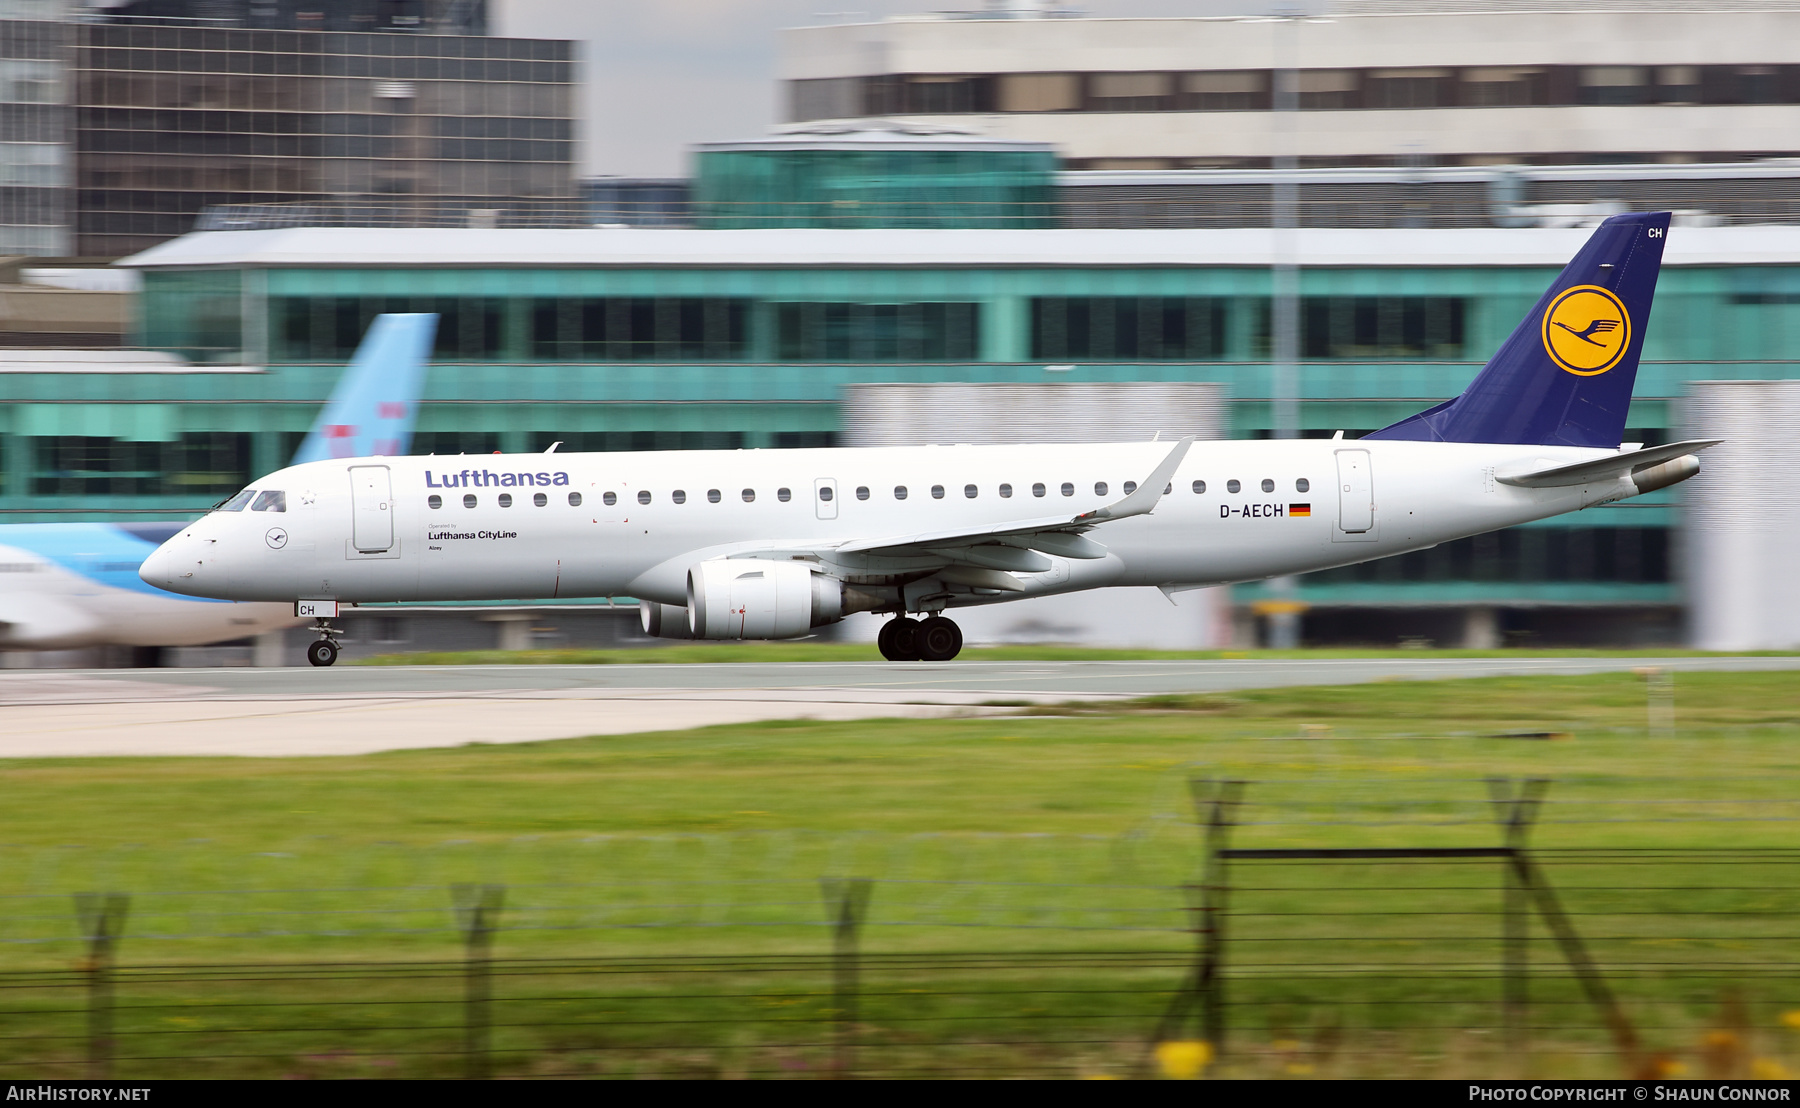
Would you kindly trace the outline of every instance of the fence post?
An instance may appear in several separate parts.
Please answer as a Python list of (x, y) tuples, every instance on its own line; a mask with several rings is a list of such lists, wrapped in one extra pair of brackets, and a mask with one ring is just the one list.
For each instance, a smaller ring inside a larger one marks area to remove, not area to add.
[(469, 1079), (484, 1079), (489, 1076), (491, 977), (491, 947), (504, 899), (504, 886), (495, 884), (456, 883), (451, 888), (455, 918), (465, 941), (465, 1076)]
[(1502, 944), (1503, 956), (1503, 978), (1502, 999), (1504, 1033), (1509, 1055), (1522, 1063), (1530, 1046), (1525, 1023), (1528, 1003), (1528, 933), (1532, 872), (1528, 864), (1527, 837), (1549, 785), (1549, 779), (1532, 778), (1524, 780), (1516, 796), (1510, 779), (1492, 776), (1487, 783), (1496, 821), (1503, 831), (1503, 844), (1509, 852), (1503, 864)]
[(1223, 1055), (1225, 1038), (1223, 965), (1225, 957), (1226, 917), (1229, 881), (1226, 863), (1221, 852), (1226, 848), (1231, 823), (1245, 783), (1239, 780), (1205, 781), (1190, 779), (1190, 788), (1196, 807), (1196, 816), (1205, 828), (1205, 855), (1201, 894), (1199, 957), (1196, 978), (1203, 1036), (1216, 1058)]
[(851, 1076), (854, 1059), (854, 1040), (858, 1018), (858, 936), (872, 891), (872, 880), (867, 878), (821, 878), (821, 890), (833, 932), (833, 991), (834, 1037), (833, 1077), (843, 1080)]
[(122, 893), (81, 892), (74, 895), (77, 918), (88, 949), (85, 967), (88, 981), (88, 1067), (90, 1079), (105, 1079), (109, 1074), (113, 1044), (112, 1040), (113, 992), (111, 975), (113, 955), (129, 909), (129, 897)]

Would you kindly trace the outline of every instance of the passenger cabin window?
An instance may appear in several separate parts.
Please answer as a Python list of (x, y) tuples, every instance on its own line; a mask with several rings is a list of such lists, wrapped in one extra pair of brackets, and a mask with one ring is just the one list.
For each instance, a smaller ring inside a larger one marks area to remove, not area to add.
[(706, 494), (708, 502), (715, 504), (720, 503), (722, 499), (721, 491), (717, 489), (709, 489)]
[(829, 502), (833, 500), (833, 490), (830, 486), (822, 485), (818, 487), (818, 496), (821, 502)]
[(477, 499), (476, 494), (465, 494), (463, 498), (463, 506), (467, 509), (472, 509), (476, 507), (477, 503)]
[(684, 504), (686, 499), (686, 494), (684, 490), (677, 489), (672, 492), (671, 497), (672, 501), (678, 505)]
[(214, 510), (234, 512), (242, 511), (250, 502), (255, 495), (255, 490), (245, 489), (217, 506)]
[(778, 501), (785, 503), (790, 501), (792, 496), (790, 488), (780, 487), (777, 491), (777, 497)]
[(252, 511), (265, 512), (285, 512), (286, 508), (285, 492), (280, 490), (264, 490), (256, 498), (250, 507)]
[(1108, 486), (1106, 482), (1096, 482), (1094, 486), (1095, 495), (1100, 496), (1105, 496), (1108, 492)]
[(433, 494), (428, 497), (428, 508), (434, 510), (441, 509), (443, 503), (441, 495)]
[(1305, 493), (1310, 490), (1310, 483), (1308, 479), (1304, 478), (1300, 478), (1295, 482), (1296, 492)]
[(1011, 498), (1013, 491), (1012, 486), (1008, 483), (1002, 483), (998, 488), (999, 495), (1003, 498)]
[(498, 505), (503, 508), (508, 508), (512, 506), (513, 500), (512, 495), (508, 493), (500, 493), (497, 498)]
[(942, 499), (946, 493), (943, 485), (935, 485), (931, 487), (931, 496), (935, 499)]
[(1230, 479), (1227, 483), (1227, 489), (1228, 493), (1235, 494), (1239, 493), (1241, 489), (1241, 483), (1236, 479)]
[(1265, 478), (1260, 483), (1261, 490), (1265, 493), (1273, 493), (1275, 486), (1274, 480)]
[(895, 500), (907, 500), (908, 492), (906, 485), (895, 486), (894, 493)]
[(1192, 490), (1194, 494), (1205, 494), (1207, 486), (1205, 480), (1195, 480), (1192, 484)]
[(1125, 495), (1130, 495), (1135, 492), (1138, 486), (1136, 482), (1132, 481), (1126, 481), (1122, 487), (1122, 490)]
[(978, 489), (976, 485), (972, 484), (966, 484), (964, 490), (964, 494), (966, 498), (975, 499), (978, 495)]
[(1043, 498), (1047, 493), (1047, 488), (1042, 482), (1032, 484), (1032, 493), (1034, 497)]
[(582, 502), (582, 496), (579, 492), (571, 491), (568, 495), (568, 502), (570, 506), (580, 506)]
[(542, 492), (534, 493), (533, 500), (534, 506), (543, 507), (547, 505), (547, 494)]
[(756, 498), (756, 494), (754, 490), (749, 488), (744, 488), (741, 493), (742, 499), (745, 503), (753, 503)]
[(1069, 482), (1063, 482), (1060, 488), (1061, 495), (1068, 497), (1072, 497), (1075, 491), (1073, 483)]
[[(607, 506), (614, 506), (617, 502), (617, 494), (611, 491), (607, 491), (602, 495), (603, 504)], [(537, 502), (541, 505), (544, 501), (544, 494), (537, 494)]]
[(856, 498), (860, 501), (867, 501), (870, 497), (870, 491), (868, 487), (859, 485), (855, 491)]
[(647, 505), (651, 503), (652, 495), (648, 490), (641, 490), (637, 495), (638, 502), (642, 505)]

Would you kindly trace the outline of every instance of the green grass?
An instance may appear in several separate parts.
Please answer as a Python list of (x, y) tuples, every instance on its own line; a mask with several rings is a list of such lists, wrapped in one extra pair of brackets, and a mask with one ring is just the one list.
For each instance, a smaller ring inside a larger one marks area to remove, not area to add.
[[(80, 956), (69, 893), (118, 888), (135, 896), (120, 957), (127, 965), (456, 959), (448, 886), (461, 880), (505, 883), (508, 901), (495, 954), (508, 958), (820, 955), (830, 948), (818, 878), (860, 874), (876, 881), (864, 947), (893, 955), (990, 950), (1183, 952), (1191, 946), (1182, 883), (1195, 880), (1200, 856), (1187, 785), (1192, 776), (1248, 780), (1234, 846), (1491, 845), (1498, 840), (1484, 778), (1542, 776), (1554, 780), (1533, 844), (1649, 1042), (1687, 1058), (1734, 988), (1743, 994), (1762, 1056), (1794, 1058), (1778, 1014), (1800, 1007), (1790, 942), (1800, 897), (1793, 832), (1800, 815), (1800, 699), (1793, 674), (1678, 674), (1676, 736), (1646, 736), (1644, 682), (1622, 674), (1288, 689), (1028, 709), (1000, 718), (749, 724), (689, 731), (312, 759), (43, 759), (0, 762), (0, 976), (68, 967)], [(1499, 876), (1490, 865), (1240, 866), (1234, 875), (1233, 1018), (1243, 1048), (1237, 1073), (1499, 1073), (1490, 1038), (1462, 1027), (1492, 1021), (1495, 967)], [(817, 1071), (824, 1048), (771, 1046), (819, 1039), (824, 969), (706, 979), (647, 969), (559, 1004), (509, 1001), (514, 1025), (495, 1032), (507, 1072), (542, 1072), (552, 1058), (586, 1073)], [(889, 1047), (1025, 1073), (1050, 1061), (1121, 1073), (1180, 971), (1075, 966), (1062, 970), (954, 974), (922, 968), (875, 977), (891, 987), (864, 1006)], [(391, 1002), (353, 1010), (387, 1063), (320, 1054), (320, 1036), (271, 1030), (259, 1054), (217, 1073), (435, 1073), (408, 1051), (456, 1040), (456, 980), (395, 973), (375, 984), (122, 985), (185, 1006), (207, 1027), (252, 1017), (212, 1011), (219, 999), (283, 996), (329, 1025), (334, 995)], [(1533, 931), (1542, 1073), (1617, 1074), (1615, 1063), (1582, 1053), (1604, 1042), (1539, 923)], [(1009, 995), (1035, 981), (1065, 981), (1038, 1013), (1094, 1048), (982, 1047), (983, 1034), (1016, 1043), (1051, 1034)], [(0, 1015), (0, 1074), (32, 1073), (33, 1050)], [(697, 1011), (722, 1020), (703, 1035), (645, 1019), (656, 1004), (672, 1020)], [(1666, 850), (1652, 865), (1561, 851)], [(121, 1026), (181, 1030), (164, 1008)], [(164, 1045), (194, 1054), (205, 1042), (182, 1032)], [(520, 997), (529, 976), (502, 980), (498, 995)], [(909, 1025), (926, 1008), (963, 1022)], [(1555, 741), (1495, 737), (1510, 732), (1567, 733)], [(1700, 975), (1655, 969), (1672, 962), (1709, 967)], [(686, 1034), (681, 1063), (658, 1046)], [(530, 988), (568, 993), (569, 981), (543, 979)], [(721, 980), (755, 994), (727, 1002)]]
[[(558, 664), (577, 665), (765, 662), (763, 663), (881, 661), (874, 643), (772, 642), (675, 643), (643, 648), (497, 650), (394, 653), (346, 659), (349, 664), (381, 666), (394, 665)], [(1716, 656), (1710, 652), (1673, 648), (1628, 650), (1608, 649), (1531, 649), (1475, 650), (1388, 648), (1174, 651), (1051, 645), (973, 646), (959, 654), (960, 661), (1091, 661), (1394, 658), (1414, 660), (1432, 658), (1681, 657)], [(1791, 656), (1794, 652), (1754, 652), (1751, 656)]]

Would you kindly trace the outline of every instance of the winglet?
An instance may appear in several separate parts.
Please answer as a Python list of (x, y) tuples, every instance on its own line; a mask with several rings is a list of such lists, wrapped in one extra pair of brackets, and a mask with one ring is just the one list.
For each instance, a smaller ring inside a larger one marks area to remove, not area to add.
[(438, 316), (428, 313), (378, 315), (290, 464), (335, 458), (403, 455), (408, 451)]
[(1169, 454), (1136, 490), (1115, 503), (1075, 517), (1075, 523), (1098, 523), (1146, 514), (1154, 509), (1194, 440), (1191, 436), (1180, 440)]

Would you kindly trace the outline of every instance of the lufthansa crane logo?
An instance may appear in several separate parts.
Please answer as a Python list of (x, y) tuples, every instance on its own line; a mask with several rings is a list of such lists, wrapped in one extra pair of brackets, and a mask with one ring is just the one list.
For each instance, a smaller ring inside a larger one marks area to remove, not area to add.
[(1608, 289), (1593, 285), (1582, 285), (1567, 289), (1555, 298), (1543, 316), (1543, 342), (1548, 355), (1563, 369), (1580, 377), (1604, 374), (1619, 362), (1631, 342), (1631, 320), (1622, 301)]

